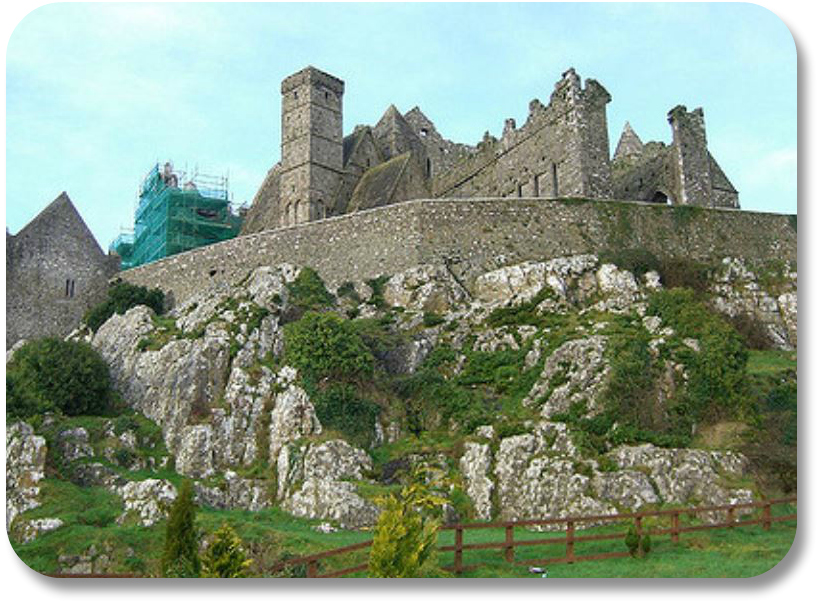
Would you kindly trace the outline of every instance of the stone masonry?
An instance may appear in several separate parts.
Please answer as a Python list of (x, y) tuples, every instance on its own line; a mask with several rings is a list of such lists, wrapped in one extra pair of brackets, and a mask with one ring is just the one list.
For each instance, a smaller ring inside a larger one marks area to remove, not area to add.
[(642, 247), (657, 255), (714, 261), (730, 255), (761, 261), (773, 259), (796, 262), (797, 233), (789, 216), (761, 213), (649, 204), (570, 199), (455, 199), (417, 200), (245, 236), (184, 253), (123, 272), (120, 277), (136, 284), (164, 289), (177, 305), (207, 288), (238, 284), (256, 267), (287, 262), (315, 268), (331, 288), (348, 281), (363, 280), (396, 273), (424, 263), (443, 263), (469, 290), (476, 276), (505, 265), (560, 256)]

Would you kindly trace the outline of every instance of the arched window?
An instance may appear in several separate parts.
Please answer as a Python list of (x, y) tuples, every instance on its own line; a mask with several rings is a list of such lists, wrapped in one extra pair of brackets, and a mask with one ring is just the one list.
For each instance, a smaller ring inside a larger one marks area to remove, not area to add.
[(669, 200), (667, 195), (660, 191), (656, 191), (650, 199), (651, 203), (664, 204), (668, 204)]

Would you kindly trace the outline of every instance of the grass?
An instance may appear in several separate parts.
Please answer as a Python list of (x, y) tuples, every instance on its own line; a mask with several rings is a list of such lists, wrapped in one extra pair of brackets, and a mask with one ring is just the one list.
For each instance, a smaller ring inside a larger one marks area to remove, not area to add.
[(797, 369), (797, 353), (794, 351), (770, 350), (750, 350), (748, 359), (747, 368), (748, 372), (753, 375), (760, 375), (769, 376), (784, 371)]
[[(19, 557), (35, 571), (49, 573), (59, 570), (59, 555), (81, 555), (92, 545), (108, 547), (117, 564), (111, 572), (156, 576), (165, 535), (165, 521), (146, 528), (133, 523), (117, 524), (116, 519), (121, 512), (118, 497), (101, 488), (81, 488), (65, 481), (48, 478), (42, 482), (43, 505), (24, 514), (26, 518), (60, 517), (66, 525), (27, 544), (11, 542)], [(652, 552), (644, 559), (627, 558), (548, 565), (548, 577), (753, 577), (773, 568), (787, 553), (795, 537), (796, 521), (775, 523), (769, 532), (755, 526), (711, 530), (681, 535), (679, 544), (673, 544), (668, 536), (654, 536)], [(269, 569), (285, 557), (293, 558), (359, 543), (372, 538), (372, 532), (343, 530), (327, 534), (313, 530), (319, 521), (296, 518), (276, 508), (256, 512), (199, 508), (196, 527), (205, 534), (212, 534), (224, 523), (231, 525), (247, 546), (254, 561), (253, 576), (270, 576)], [(566, 551), (563, 544), (517, 546), (514, 557), (523, 564), (506, 564), (501, 548), (464, 551), (463, 560), (466, 566), (478, 564), (479, 568), (464, 573), (462, 577), (541, 577), (529, 572), (528, 560), (562, 557)], [(368, 549), (363, 549), (321, 561), (318, 569), (322, 573), (366, 563)], [(622, 540), (577, 543), (574, 550), (577, 556), (610, 551), (626, 551)], [(463, 543), (504, 542), (504, 528), (466, 530)], [(516, 541), (560, 537), (566, 533), (540, 533), (517, 527), (514, 532)], [(624, 533), (627, 527), (621, 525), (577, 531), (577, 535)], [(453, 545), (455, 532), (447, 530), (440, 533), (439, 545)], [(439, 554), (440, 565), (452, 565), (453, 552)], [(795, 507), (783, 505), (774, 510), (774, 516), (795, 512)], [(298, 566), (292, 574), (303, 575), (305, 569)]]

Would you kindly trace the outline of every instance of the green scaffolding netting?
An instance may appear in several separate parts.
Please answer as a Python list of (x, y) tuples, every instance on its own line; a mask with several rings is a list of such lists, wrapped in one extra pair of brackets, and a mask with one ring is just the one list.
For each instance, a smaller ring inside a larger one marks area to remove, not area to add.
[(176, 175), (163, 174), (158, 164), (148, 173), (140, 187), (138, 204), (134, 221), (134, 234), (121, 234), (112, 244), (111, 249), (121, 256), (123, 269), (134, 267), (185, 251), (229, 239), (239, 234), (242, 218), (231, 211), (227, 190), (223, 180), (204, 178), (190, 181), (180, 186)]

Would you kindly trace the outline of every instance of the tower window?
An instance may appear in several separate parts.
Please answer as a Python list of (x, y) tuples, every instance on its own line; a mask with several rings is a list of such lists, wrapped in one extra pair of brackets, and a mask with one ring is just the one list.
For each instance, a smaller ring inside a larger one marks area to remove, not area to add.
[(558, 197), (559, 187), (558, 178), (557, 167), (556, 163), (552, 163), (552, 181), (553, 197)]
[(431, 175), (432, 170), (432, 166), (430, 158), (427, 158), (425, 168), (426, 176), (428, 179)]
[(74, 298), (75, 285), (75, 281), (72, 279), (66, 279), (65, 286), (65, 297), (70, 298)]

